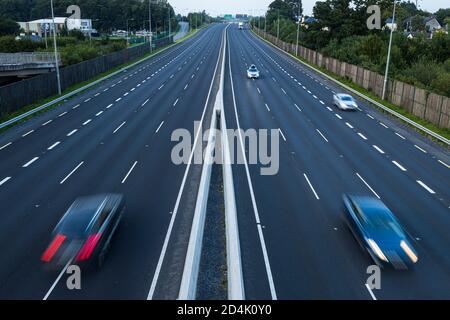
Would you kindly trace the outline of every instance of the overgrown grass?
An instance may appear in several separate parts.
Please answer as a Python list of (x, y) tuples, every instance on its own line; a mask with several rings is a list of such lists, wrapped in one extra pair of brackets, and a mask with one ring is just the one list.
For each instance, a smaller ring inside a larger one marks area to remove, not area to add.
[[(388, 108), (400, 114), (430, 130), (446, 138), (446, 139), (450, 139), (450, 129), (446, 128), (441, 128), (430, 122), (424, 119), (420, 118), (409, 112), (402, 107), (381, 99), (372, 92), (352, 82), (350, 79), (339, 76), (331, 72), (325, 68), (312, 64), (301, 56), (296, 56), (287, 52), (286, 53), (299, 60), (311, 67), (317, 69), (333, 78), (338, 81), (348, 86), (366, 96), (374, 100)], [(407, 124), (416, 131), (442, 144), (442, 142), (429, 135), (406, 122), (402, 121)], [(274, 45), (269, 41), (260, 36), (252, 30), (254, 34), (264, 41), (272, 45)], [(388, 114), (386, 111), (374, 105), (378, 109), (383, 112)]]

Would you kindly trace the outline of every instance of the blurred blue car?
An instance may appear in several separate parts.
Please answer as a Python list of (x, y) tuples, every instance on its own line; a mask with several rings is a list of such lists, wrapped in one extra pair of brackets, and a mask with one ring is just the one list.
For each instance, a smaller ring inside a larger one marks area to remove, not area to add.
[(407, 269), (418, 262), (418, 255), (398, 221), (390, 210), (377, 198), (366, 196), (343, 195), (344, 207), (344, 216), (348, 226), (359, 243), (365, 248), (376, 264), (382, 267), (386, 265), (390, 265), (395, 269)]

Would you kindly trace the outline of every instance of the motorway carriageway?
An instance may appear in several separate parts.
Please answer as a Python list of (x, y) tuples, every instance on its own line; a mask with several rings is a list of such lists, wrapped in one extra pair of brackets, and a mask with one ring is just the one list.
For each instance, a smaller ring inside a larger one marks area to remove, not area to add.
[[(229, 26), (225, 69), (225, 114), (228, 128), (277, 129), (280, 133), (280, 172), (274, 176), (260, 176), (260, 165), (233, 165), (246, 299), (379, 299), (450, 298), (450, 222), (449, 153), (394, 119), (381, 113), (363, 101), (358, 101), (362, 111), (354, 113), (342, 112), (332, 106), (332, 93), (341, 91), (336, 85), (259, 39), (249, 31)], [(192, 130), (195, 119), (209, 123), (215, 73), (225, 25), (214, 25), (201, 31), (189, 39), (104, 82), (49, 111), (3, 133), (0, 138), (0, 239), (3, 244), (0, 260), (0, 298), (55, 299), (176, 299), (191, 214), (201, 166), (176, 166), (172, 164), (170, 135), (177, 127)], [(85, 273), (81, 291), (67, 291), (63, 272), (45, 272), (39, 259), (49, 241), (50, 233), (64, 212), (76, 197), (103, 192), (124, 193), (127, 201), (126, 211), (101, 272)], [(414, 269), (406, 272), (382, 271), (382, 290), (369, 290), (365, 284), (367, 278), (366, 269), (371, 262), (352, 237), (341, 219), (342, 206), (341, 195), (346, 192), (367, 194), (381, 198), (391, 209), (416, 241), (420, 261)], [(255, 63), (262, 73), (257, 81), (245, 79), (245, 69)], [(175, 212), (177, 216), (169, 245), (165, 241)]]

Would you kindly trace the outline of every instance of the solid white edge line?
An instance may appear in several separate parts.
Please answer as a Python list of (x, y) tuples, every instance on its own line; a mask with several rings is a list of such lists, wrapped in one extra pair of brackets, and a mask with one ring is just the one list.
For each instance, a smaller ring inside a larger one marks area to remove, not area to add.
[[(300, 63), (305, 66), (333, 82), (359, 96), (369, 102), (389, 113), (406, 122), (424, 132), (432, 136), (448, 145), (450, 144), (450, 140), (432, 131), (402, 115), (395, 111), (394, 111), (380, 103), (363, 94), (347, 85), (346, 85), (330, 76), (329, 75), (310, 65), (300, 59), (278, 47), (269, 41), (263, 38), (254, 32), (253, 32), (257, 37), (279, 51), (283, 54), (289, 56), (293, 58)], [(333, 90), (332, 92), (334, 95), (335, 93)]]
[(8, 177), (4, 178), (4, 179), (0, 181), (0, 186), (1, 186), (11, 179), (11, 177)]
[(124, 184), (129, 176), (131, 174), (138, 162), (139, 161), (135, 161), (131, 168), (129, 170), (124, 178), (121, 183)]
[(47, 300), (50, 295), (62, 277), (63, 275), (66, 271), (68, 267), (69, 267), (73, 260), (73, 259), (74, 258), (70, 259), (63, 269), (61, 271), (56, 279), (50, 288), (47, 292), (43, 299), (44, 301)]
[(393, 160), (392, 163), (396, 166), (401, 170), (405, 172), (408, 170), (405, 168), (396, 161)]
[(54, 144), (47, 148), (47, 150), (52, 150), (53, 149), (60, 144), (60, 141), (56, 142)]
[[(174, 223), (177, 215), (179, 206), (184, 188), (192, 161), (193, 155), (199, 140), (201, 126), (195, 136), (193, 148), (190, 155), (188, 163), (186, 167), (182, 182), (179, 190), (175, 205), (171, 218), (158, 261), (152, 280), (148, 295), (147, 296), (147, 300), (152, 300), (154, 295), (159, 276), (165, 256), (173, 228)], [(210, 86), (209, 90), (200, 121), (200, 123), (203, 123), (203, 120), (206, 113), (206, 109), (208, 105), (214, 81), (217, 71), (220, 59), (220, 55), (219, 55), (213, 75)], [(187, 88), (187, 84), (185, 88)]]
[(84, 162), (82, 160), (66, 177), (62, 180), (61, 180), (60, 184), (64, 184), (66, 180), (67, 181), (69, 179), (72, 174), (82, 166)]
[(158, 133), (162, 126), (163, 126), (164, 122), (163, 120), (158, 127), (155, 133)]

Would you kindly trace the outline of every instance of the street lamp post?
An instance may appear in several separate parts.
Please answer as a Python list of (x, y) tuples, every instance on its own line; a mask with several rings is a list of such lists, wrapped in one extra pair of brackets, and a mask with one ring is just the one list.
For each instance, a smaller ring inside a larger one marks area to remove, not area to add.
[(383, 88), (382, 96), (382, 100), (384, 100), (386, 96), (387, 85), (388, 81), (388, 75), (389, 69), (390, 59), (392, 44), (393, 35), (395, 19), (396, 5), (396, 0), (394, 0), (393, 16), (392, 17), (391, 30), (390, 35), (388, 52), (386, 68), (385, 73)]
[(149, 0), (148, 4), (149, 6), (148, 15), (149, 13), (149, 40), (150, 52), (152, 52), (152, 29), (151, 12), (151, 0)]
[(168, 13), (169, 19), (168, 23), (169, 23), (168, 29), (169, 33), (168, 35), (170, 39), (171, 29), (171, 8), (169, 4), (168, 8)]
[(55, 63), (55, 67), (57, 76), (58, 94), (61, 95), (61, 85), (59, 68), (58, 57), (57, 47), (56, 36), (56, 29), (54, 13), (53, 4), (53, 0), (50, 1), (51, 5), (52, 22), (53, 28), (53, 33), (54, 47)]
[(298, 8), (297, 25), (298, 23), (297, 28), (296, 45), (296, 56), (298, 56), (299, 39), (300, 23), (301, 22), (300, 1), (298, 4)]

